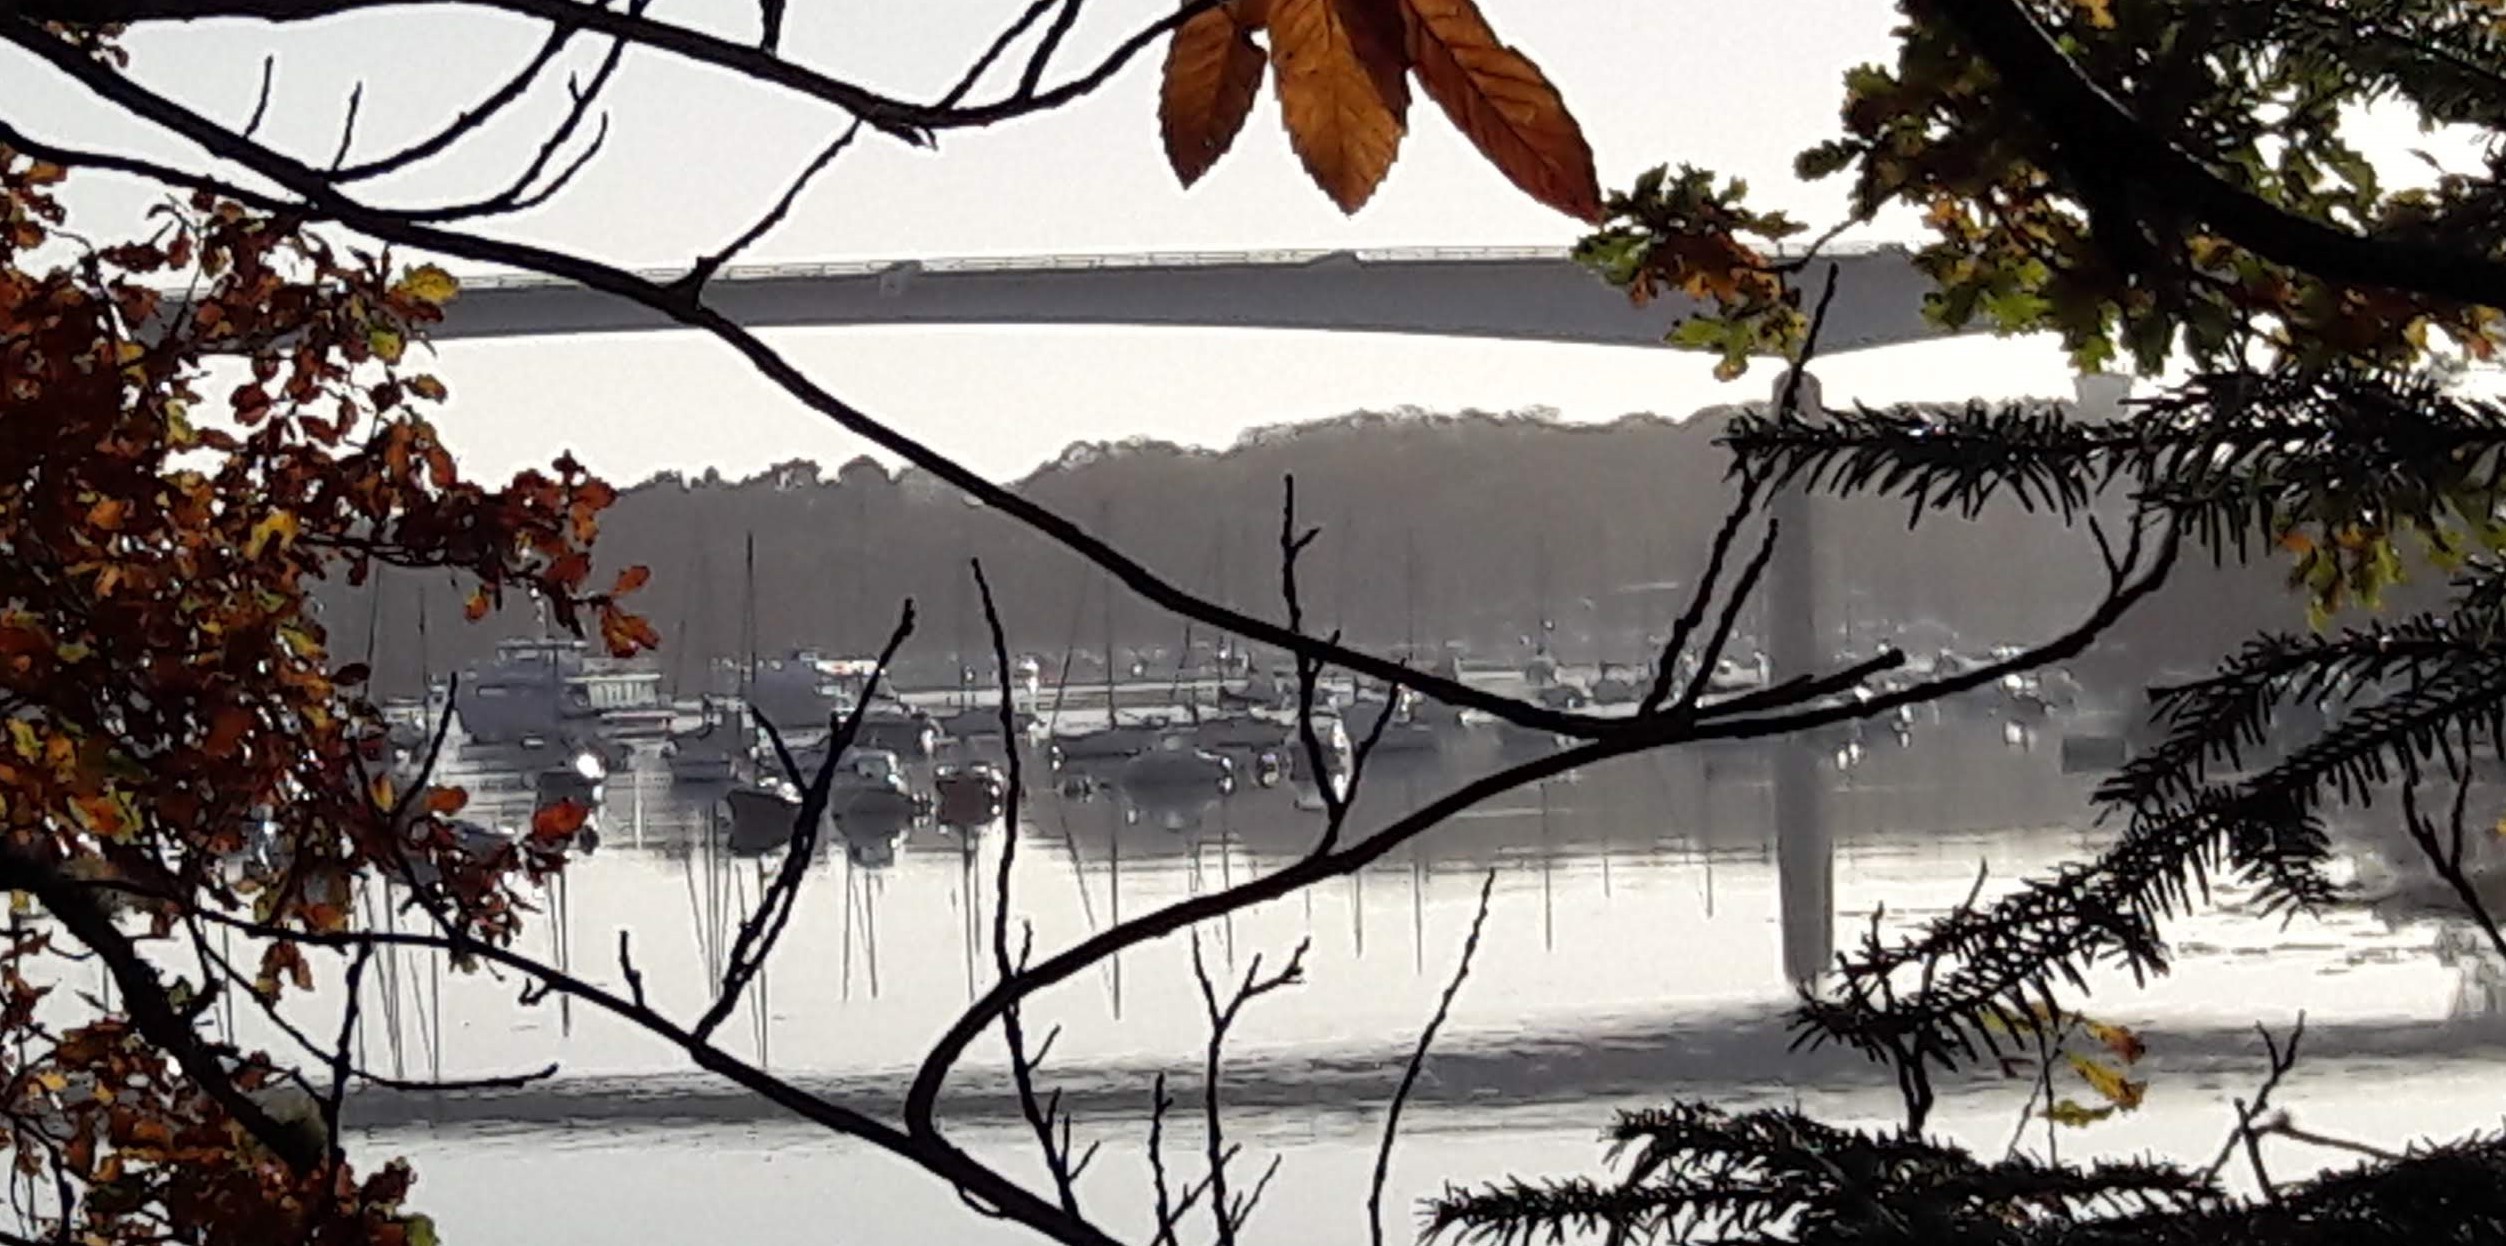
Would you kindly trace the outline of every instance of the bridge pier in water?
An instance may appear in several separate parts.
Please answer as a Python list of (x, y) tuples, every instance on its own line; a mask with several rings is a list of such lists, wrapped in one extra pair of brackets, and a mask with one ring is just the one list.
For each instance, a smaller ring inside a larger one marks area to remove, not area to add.
[[(1834, 842), (1823, 741), (1806, 732), (1776, 738), (1772, 770), (1782, 961), (1788, 983), (1809, 983), (1825, 971), (1834, 957)], [(1770, 501), (1770, 519), (1778, 526), (1777, 545), (1769, 570), (1766, 618), (1770, 684), (1819, 672), (1828, 662), (1827, 646), (1822, 643), (1823, 560), (1814, 499), (1805, 485), (1797, 482), (1784, 486)], [(1797, 408), (1805, 414), (1823, 410), (1820, 385), (1806, 370), (1798, 376)], [(1780, 405), (1793, 378), (1788, 374), (1777, 378), (1774, 401)]]

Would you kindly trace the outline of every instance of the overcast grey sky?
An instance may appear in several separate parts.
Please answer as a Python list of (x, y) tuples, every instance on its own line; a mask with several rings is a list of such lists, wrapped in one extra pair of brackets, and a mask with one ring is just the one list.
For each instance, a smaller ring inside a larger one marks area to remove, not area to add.
[[(999, 477), (1019, 474), (1074, 440), (1138, 435), (1222, 446), (1244, 428), (1407, 404), (1435, 409), (1552, 407), (1579, 421), (1645, 411), (1672, 414), (1763, 394), (1767, 371), (1723, 386), (1701, 358), (1636, 350), (1324, 334), (1070, 328), (789, 331), (775, 338), (832, 390)], [(1268, 92), (1235, 152), (1190, 193), (1176, 188), (1155, 134), (1156, 55), (1148, 55), (1094, 97), (1061, 112), (945, 139), (935, 153), (875, 140), (848, 154), (747, 261), (1145, 250), (1571, 243), (1578, 226), (1514, 193), (1423, 99), (1397, 169), (1369, 208), (1345, 219), (1307, 182), (1286, 145)], [(1876, 0), (1770, 0), (1745, 6), (1691, 1), (1483, 0), (1499, 31), (1538, 58), (1586, 125), (1606, 184), (1621, 186), (1652, 163), (1688, 161), (1748, 178), (1759, 200), (1820, 224), (1841, 214), (1838, 184), (1800, 185), (1788, 172), (1793, 152), (1833, 131), (1843, 69), (1887, 54), (1894, 7)], [(862, 447), (757, 380), (723, 349), (691, 334), (447, 345), (440, 368), (455, 397), (443, 423), (476, 472), (495, 475), (566, 449), (621, 481), (668, 467), (741, 473), (793, 456), (839, 461)], [(631, 52), (611, 92), (611, 138), (595, 165), (557, 201), (499, 231), (637, 265), (681, 265), (744, 226), (841, 117), (659, 53)], [(131, 39), (137, 74), (214, 115), (239, 120), (249, 112), (264, 52), (278, 54), (278, 85), (265, 136), (327, 160), (351, 84), (367, 83), (356, 153), (379, 155), (470, 105), (537, 46), (538, 28), (504, 16), (429, 5), (287, 27), (231, 22), (151, 29)], [(827, 71), (923, 98), (936, 93), (1019, 6), (1018, 0), (794, 4), (785, 52)], [(2069, 391), (2060, 355), (2048, 343), (1964, 340), (1840, 357), (1820, 366), (1831, 399), (1944, 399)], [(77, 88), (21, 55), (0, 50), (0, 109), (38, 134), (164, 156), (183, 150), (94, 107)], [(497, 184), (563, 104), (553, 85), (466, 148), (392, 184), (408, 202), (436, 201)], [(1165, 8), (1165, 0), (1094, 0), (1062, 63), (1089, 60)], [(755, 14), (750, 0), (656, 0), (653, 15), (746, 38)], [(146, 202), (130, 184), (86, 189), (77, 202), (87, 229)], [(578, 39), (568, 62), (589, 69), (600, 48)]]

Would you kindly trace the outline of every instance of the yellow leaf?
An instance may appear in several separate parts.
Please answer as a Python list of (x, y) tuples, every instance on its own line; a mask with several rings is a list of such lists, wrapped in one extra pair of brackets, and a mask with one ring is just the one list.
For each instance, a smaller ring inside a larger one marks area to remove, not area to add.
[(1355, 213), (1371, 196), (1393, 164), (1406, 129), (1407, 69), (1398, 14), (1387, 7), (1396, 0), (1273, 0), (1268, 27), (1277, 92), (1291, 144), (1310, 175), (1345, 213)]
[(2066, 1059), (2093, 1091), (2113, 1106), (2127, 1111), (2136, 1109), (2140, 1105), (2146, 1089), (2146, 1083), (2131, 1081), (2119, 1070), (2093, 1058), (2074, 1053), (2066, 1053)]
[(299, 530), (298, 520), (286, 510), (273, 510), (254, 525), (247, 543), (246, 554), (247, 558), (258, 558), (273, 538), (278, 540), (282, 549), (290, 547)]
[(1232, 3), (1200, 12), (1176, 29), (1169, 43), (1160, 92), (1159, 119), (1169, 162), (1184, 187), (1192, 186), (1227, 152), (1251, 111), (1268, 59), (1252, 38), (1252, 29)]
[(439, 307), (456, 297), (460, 288), (458, 280), (438, 265), (426, 264), (412, 269), (393, 288), (394, 293), (425, 304)]
[(395, 807), (396, 790), (392, 777), (387, 774), (378, 774), (373, 777), (370, 783), (369, 795), (375, 807), (388, 810)]
[(2126, 1027), (2084, 1019), (2083, 1026), (2088, 1036), (2105, 1047), (2127, 1065), (2135, 1064), (2146, 1055), (2146, 1046), (2138, 1034)]
[(1589, 145), (1557, 90), (1531, 60), (1498, 39), (1473, 0), (1405, 0), (1408, 54), (1422, 86), (1498, 170), (1529, 196), (1581, 221), (1596, 222), (1602, 215), (1601, 195)]
[(44, 750), (32, 724), (22, 719), (12, 718), (8, 722), (8, 730), (14, 747), (21, 757), (30, 761), (39, 758)]
[(398, 364), (405, 355), (406, 341), (398, 332), (381, 326), (375, 326), (368, 330), (367, 345), (374, 355), (388, 364)]
[(2117, 22), (2112, 11), (2112, 0), (2075, 0), (2077, 6), (2085, 16), (2092, 27), (2100, 29), (2113, 29)]
[(2043, 1115), (2057, 1124), (2067, 1127), (2078, 1128), (2111, 1117), (2116, 1110), (2112, 1105), (2090, 1108), (2074, 1100), (2065, 1098), (2044, 1111)]

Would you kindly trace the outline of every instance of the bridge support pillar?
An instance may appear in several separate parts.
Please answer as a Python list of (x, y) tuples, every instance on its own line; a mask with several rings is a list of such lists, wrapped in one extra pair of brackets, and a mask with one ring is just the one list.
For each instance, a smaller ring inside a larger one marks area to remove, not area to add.
[[(1834, 956), (1833, 827), (1828, 807), (1827, 742), (1823, 733), (1798, 733), (1777, 738), (1773, 747), (1773, 797), (1783, 966), (1788, 982), (1808, 984), (1826, 971)], [(1765, 618), (1770, 680), (1776, 682), (1820, 673), (1832, 656), (1824, 625), (1825, 565), (1816, 505), (1807, 487), (1796, 481), (1770, 499), (1770, 518), (1778, 527), (1778, 547), (1770, 564)], [(1812, 416), (1823, 410), (1818, 380), (1804, 371), (1796, 399), (1800, 413)], [(1778, 377), (1774, 401), (1781, 404), (1790, 377)]]

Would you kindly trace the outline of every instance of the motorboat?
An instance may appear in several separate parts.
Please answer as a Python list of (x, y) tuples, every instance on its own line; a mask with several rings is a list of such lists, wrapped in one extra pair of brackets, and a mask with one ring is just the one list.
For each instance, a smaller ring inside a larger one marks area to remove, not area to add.
[(1123, 760), (1135, 757), (1157, 746), (1164, 729), (1160, 726), (1141, 724), (1119, 724), (1094, 730), (1055, 736), (1051, 744), (1056, 764), (1084, 764)]
[(851, 711), (868, 692), (877, 664), (871, 660), (834, 658), (814, 649), (805, 648), (746, 664), (730, 663), (731, 683), (764, 721), (785, 732), (821, 730)]
[(1000, 816), (1007, 799), (1009, 784), (1005, 774), (989, 763), (941, 765), (934, 773), (933, 782), (936, 799), (936, 820), (946, 826), (978, 826), (987, 824)]
[(916, 758), (929, 758), (937, 752), (941, 737), (941, 727), (931, 717), (917, 710), (875, 708), (863, 716), (855, 733), (855, 744), (861, 747)]
[[(1258, 754), (1297, 747), (1298, 733), (1293, 723), (1249, 713), (1222, 713), (1205, 717), (1192, 725), (1191, 731), (1197, 746), (1213, 751), (1238, 751)], [(1325, 724), (1318, 719), (1318, 730)], [(1330, 726), (1338, 726), (1335, 719)]]
[(782, 847), (792, 841), (802, 804), (800, 794), (786, 781), (769, 779), (738, 783), (724, 793), (721, 803), (727, 819), (726, 846), (734, 855), (757, 856)]
[(454, 707), (466, 736), (485, 745), (505, 744), (528, 736), (579, 735), (604, 732), (610, 718), (640, 719), (661, 706), (660, 672), (590, 655), (584, 641), (572, 638), (519, 638), (500, 642), (490, 663), (473, 665), (458, 685)]
[(706, 701), (702, 722), (695, 730), (670, 736), (661, 748), (674, 782), (695, 785), (728, 784), (746, 778), (752, 770), (756, 743), (751, 715), (745, 706), (710, 698)]
[(892, 818), (905, 823), (929, 811), (929, 801), (912, 791), (901, 760), (894, 752), (875, 748), (850, 749), (839, 762), (828, 788), (828, 812), (841, 823), (851, 821), (875, 822)]
[(1172, 731), (1158, 737), (1155, 747), (1134, 757), (1121, 771), (1121, 785), (1131, 791), (1203, 789), (1225, 794), (1235, 788), (1235, 766), (1227, 756), (1197, 746), (1190, 732)]

